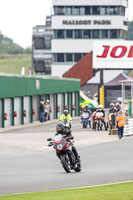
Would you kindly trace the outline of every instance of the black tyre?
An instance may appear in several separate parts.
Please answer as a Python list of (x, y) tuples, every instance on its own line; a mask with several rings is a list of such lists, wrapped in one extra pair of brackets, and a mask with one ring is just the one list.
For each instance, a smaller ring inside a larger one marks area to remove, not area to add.
[(89, 122), (89, 126), (91, 129), (91, 122)]
[(65, 171), (68, 173), (72, 172), (71, 171), (70, 163), (68, 158), (66, 156), (62, 156), (64, 157), (61, 157), (61, 162)]
[(83, 128), (87, 128), (87, 124), (85, 123), (83, 123)]
[(97, 127), (98, 132), (100, 129), (100, 124), (98, 122)]
[(103, 125), (101, 123), (100, 128), (101, 131), (103, 126)]
[(94, 129), (96, 132), (97, 124), (97, 123), (94, 123)]
[(81, 165), (82, 164), (78, 163), (76, 168), (74, 168), (75, 173), (76, 172), (80, 172), (81, 170)]

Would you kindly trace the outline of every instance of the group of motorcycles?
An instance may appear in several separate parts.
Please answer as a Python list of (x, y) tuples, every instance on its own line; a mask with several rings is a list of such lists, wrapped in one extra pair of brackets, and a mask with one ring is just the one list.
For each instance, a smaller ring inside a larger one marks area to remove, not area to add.
[(108, 130), (109, 125), (107, 121), (106, 123), (103, 115), (103, 113), (94, 111), (92, 114), (90, 112), (86, 112), (82, 111), (84, 112), (81, 114), (81, 120), (82, 126), (83, 128), (87, 128), (89, 125), (89, 128), (91, 128), (96, 131), (97, 130), (99, 131), (103, 129), (103, 126), (105, 130)]
[[(81, 161), (76, 159), (76, 157), (73, 151), (73, 148), (74, 138), (72, 135), (71, 137), (65, 136), (61, 134), (55, 134), (55, 137), (53, 138), (49, 138), (46, 140), (50, 142), (49, 143), (48, 146), (51, 147), (52, 146), (55, 150), (58, 155), (59, 158), (63, 168), (64, 168), (65, 172), (70, 173), (72, 169), (73, 170), (76, 172), (80, 172), (81, 170)], [(108, 117), (108, 121), (106, 124), (103, 113), (101, 112), (94, 111), (93, 113), (89, 112), (85, 112), (83, 111), (81, 115), (81, 120), (82, 126), (83, 128), (87, 128), (88, 126), (93, 129), (99, 131), (103, 129), (108, 130), (108, 127), (111, 128), (111, 126), (114, 124), (112, 123), (115, 117), (115, 114), (110, 114)], [(71, 129), (71, 123), (69, 122), (65, 119), (63, 122), (66, 131), (72, 130)]]

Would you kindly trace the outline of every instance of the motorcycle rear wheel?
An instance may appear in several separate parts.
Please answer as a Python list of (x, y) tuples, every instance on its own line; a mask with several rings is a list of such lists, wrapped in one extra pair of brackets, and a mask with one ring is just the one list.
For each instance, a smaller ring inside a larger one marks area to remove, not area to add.
[(61, 162), (65, 171), (68, 173), (72, 172), (71, 171), (70, 162), (69, 164), (69, 160), (66, 156), (62, 156), (64, 157), (61, 157)]

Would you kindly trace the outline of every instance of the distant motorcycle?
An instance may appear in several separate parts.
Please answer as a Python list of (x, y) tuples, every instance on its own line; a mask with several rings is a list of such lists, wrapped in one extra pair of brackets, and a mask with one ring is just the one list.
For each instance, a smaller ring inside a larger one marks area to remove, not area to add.
[(102, 112), (97, 112), (96, 115), (96, 123), (98, 132), (100, 130), (102, 130), (103, 124), (106, 131), (107, 130), (107, 126), (104, 119), (103, 114)]
[(92, 114), (92, 129), (96, 130), (97, 121), (96, 116), (96, 112), (95, 110)]
[(91, 124), (90, 115), (88, 112), (83, 112), (81, 116), (81, 122), (83, 126), (83, 128), (87, 128), (88, 124), (89, 124), (90, 129), (91, 128)]
[(76, 172), (80, 172), (81, 170), (81, 162), (76, 160), (76, 158), (73, 152), (72, 151), (72, 143), (71, 145), (73, 137), (67, 138), (69, 137), (64, 137), (63, 135), (59, 134), (55, 136), (54, 138), (55, 139), (49, 138), (46, 140), (51, 142), (47, 145), (49, 146), (53, 146), (53, 147), (56, 151), (58, 154), (61, 161), (61, 163), (64, 169), (67, 173), (70, 173), (72, 169), (73, 170)]

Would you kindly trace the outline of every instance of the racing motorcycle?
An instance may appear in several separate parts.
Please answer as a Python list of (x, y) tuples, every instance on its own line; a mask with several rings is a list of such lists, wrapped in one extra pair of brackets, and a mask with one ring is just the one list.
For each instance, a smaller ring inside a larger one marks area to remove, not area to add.
[(91, 123), (90, 116), (88, 112), (83, 112), (81, 116), (81, 122), (83, 126), (83, 128), (87, 128), (88, 124), (89, 124), (90, 129), (91, 127)]
[(58, 158), (59, 156), (62, 165), (64, 169), (67, 173), (70, 173), (72, 169), (73, 170), (76, 172), (80, 172), (81, 170), (81, 165), (80, 161), (77, 161), (75, 156), (73, 152), (72, 151), (72, 142), (71, 140), (75, 139), (72, 136), (68, 138), (69, 137), (64, 137), (63, 135), (60, 134), (56, 135), (55, 135), (54, 139), (50, 138), (49, 138), (46, 140), (51, 142), (47, 145), (50, 147), (50, 146), (54, 146), (53, 147), (56, 151), (57, 154), (58, 152)]
[(64, 126), (66, 131), (69, 131), (71, 128), (71, 123), (66, 119), (64, 119), (62, 123), (63, 123)]
[(95, 110), (92, 114), (92, 130), (93, 128), (96, 132), (97, 119), (96, 118), (96, 112)]
[(96, 125), (97, 123), (97, 128), (98, 132), (100, 129), (101, 131), (104, 124), (105, 130), (107, 130), (107, 128), (106, 124), (104, 120), (103, 113), (99, 112), (96, 113), (96, 118), (97, 122)]

